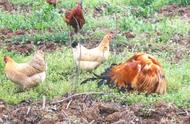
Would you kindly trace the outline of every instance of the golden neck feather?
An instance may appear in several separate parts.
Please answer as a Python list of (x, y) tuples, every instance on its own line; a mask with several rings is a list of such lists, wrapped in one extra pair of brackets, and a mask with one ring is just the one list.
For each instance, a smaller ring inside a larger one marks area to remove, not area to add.
[(109, 40), (107, 35), (106, 35), (101, 42), (98, 47), (100, 48), (100, 50), (104, 51), (109, 50), (109, 44), (110, 40)]

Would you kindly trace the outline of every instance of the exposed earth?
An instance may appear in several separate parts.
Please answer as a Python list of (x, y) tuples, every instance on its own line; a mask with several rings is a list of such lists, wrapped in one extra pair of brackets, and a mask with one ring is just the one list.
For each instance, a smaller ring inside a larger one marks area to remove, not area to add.
[[(35, 123), (42, 124), (77, 124), (81, 123), (82, 124), (125, 124), (169, 124), (173, 123), (186, 124), (190, 124), (190, 109), (180, 109), (175, 106), (176, 105), (164, 103), (158, 103), (150, 106), (146, 106), (142, 104), (124, 105), (118, 104), (120, 103), (106, 102), (96, 101), (92, 95), (86, 95), (85, 94), (72, 97), (70, 95), (57, 99), (51, 100), (51, 101), (44, 99), (36, 102), (29, 100), (24, 101), (21, 103), (15, 106), (8, 105), (2, 101), (0, 101), (0, 123), (6, 123), (23, 124), (21, 123), (30, 124), (37, 124)], [(56, 103), (58, 101), (64, 99), (64, 101)]]

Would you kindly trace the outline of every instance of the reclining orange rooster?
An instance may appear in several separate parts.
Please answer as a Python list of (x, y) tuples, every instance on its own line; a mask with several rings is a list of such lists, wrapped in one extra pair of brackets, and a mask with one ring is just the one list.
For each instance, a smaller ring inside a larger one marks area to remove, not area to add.
[(99, 75), (94, 74), (94, 77), (84, 80), (84, 81), (80, 83), (83, 84), (89, 81), (98, 80), (99, 80), (98, 85), (99, 86), (103, 85), (101, 84), (106, 84), (110, 87), (115, 87), (117, 88), (121, 91), (131, 90), (135, 90), (139, 92), (151, 93), (155, 93), (162, 94), (166, 93), (166, 89), (167, 85), (163, 70), (160, 64), (156, 58), (148, 54), (142, 53), (137, 53), (134, 55), (125, 62), (117, 65), (115, 64), (114, 66), (114, 64), (110, 67), (103, 73)]

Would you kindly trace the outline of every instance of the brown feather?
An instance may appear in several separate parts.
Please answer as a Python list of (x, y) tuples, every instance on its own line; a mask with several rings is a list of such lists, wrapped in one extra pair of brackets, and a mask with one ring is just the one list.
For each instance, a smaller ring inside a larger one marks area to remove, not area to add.
[(84, 18), (81, 4), (78, 4), (76, 8), (75, 8), (70, 11), (66, 11), (65, 14), (64, 21), (69, 25), (73, 27), (76, 34), (79, 30), (79, 29), (83, 29), (82, 28), (85, 23), (85, 19)]
[[(115, 86), (120, 89), (131, 89), (139, 91), (139, 92), (154, 93), (164, 94), (166, 91), (166, 81), (162, 68), (160, 64), (156, 58), (148, 54), (142, 53), (137, 53), (126, 61), (126, 62), (116, 65), (112, 66), (111, 67), (107, 69), (108, 70), (100, 75), (99, 78), (102, 81), (106, 80), (108, 85), (112, 85)], [(84, 82), (81, 83), (85, 83), (85, 80)], [(103, 83), (98, 83), (101, 84)]]

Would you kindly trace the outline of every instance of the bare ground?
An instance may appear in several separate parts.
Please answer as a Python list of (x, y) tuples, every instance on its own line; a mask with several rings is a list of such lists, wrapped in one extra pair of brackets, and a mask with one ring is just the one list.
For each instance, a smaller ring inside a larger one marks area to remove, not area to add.
[[(154, 52), (159, 53), (164, 51), (171, 54), (170, 59), (172, 63), (175, 63), (188, 56), (190, 56), (190, 35), (186, 36), (185, 36), (182, 34), (176, 33), (171, 37), (170, 42), (164, 43), (148, 43), (142, 44), (139, 46), (127, 42), (124, 44), (115, 44), (114, 42), (110, 43), (112, 44), (111, 50), (113, 53), (113, 51), (117, 53), (123, 52), (123, 50), (127, 48), (130, 51), (138, 51), (143, 49), (143, 51), (150, 53)], [(26, 55), (28, 55), (32, 53), (35, 47), (41, 48), (49, 52), (54, 51), (62, 47), (62, 45), (67, 45), (65, 44), (58, 43), (51, 41), (45, 42), (41, 41), (37, 43), (29, 42), (24, 43), (18, 42), (9, 42), (11, 41), (5, 42), (1, 41), (0, 44), (1, 48), (3, 47), (9, 51), (11, 51), (19, 53)], [(100, 40), (96, 40), (88, 39), (84, 42), (80, 42), (86, 47), (89, 48), (93, 48), (99, 44)], [(135, 37), (135, 34), (133, 34), (130, 32), (125, 32), (124, 35), (130, 35), (125, 37), (129, 38), (127, 39), (129, 40)], [(1, 36), (6, 38), (8, 37), (10, 33), (7, 33), (7, 30), (0, 35)], [(24, 35), (22, 32), (24, 31), (16, 31), (17, 33), (13, 32), (15, 33), (12, 32), (12, 34), (19, 35)]]
[(190, 18), (190, 6), (183, 7), (185, 6), (181, 7), (176, 6), (178, 5), (173, 4), (172, 5), (168, 5), (161, 8), (159, 12), (165, 16), (177, 16), (175, 15), (181, 16), (185, 18)]
[(53, 101), (46, 100), (36, 101), (34, 102), (30, 100), (25, 101), (15, 106), (8, 105), (4, 102), (0, 100), (0, 123), (15, 123), (21, 124), (23, 123), (32, 124), (36, 123), (41, 124), (70, 124), (68, 123), (75, 124), (90, 124), (88, 123), (95, 124), (135, 124), (133, 123), (140, 124), (158, 124), (162, 123), (163, 124), (177, 123), (190, 124), (190, 109), (181, 109), (172, 104), (162, 103), (158, 103), (153, 105), (147, 106), (140, 104), (126, 105), (122, 105), (118, 103), (108, 102), (95, 101), (91, 95), (81, 95), (70, 99), (66, 100), (60, 103), (52, 103), (59, 100), (68, 98), (70, 96), (66, 96), (58, 99), (54, 99)]

